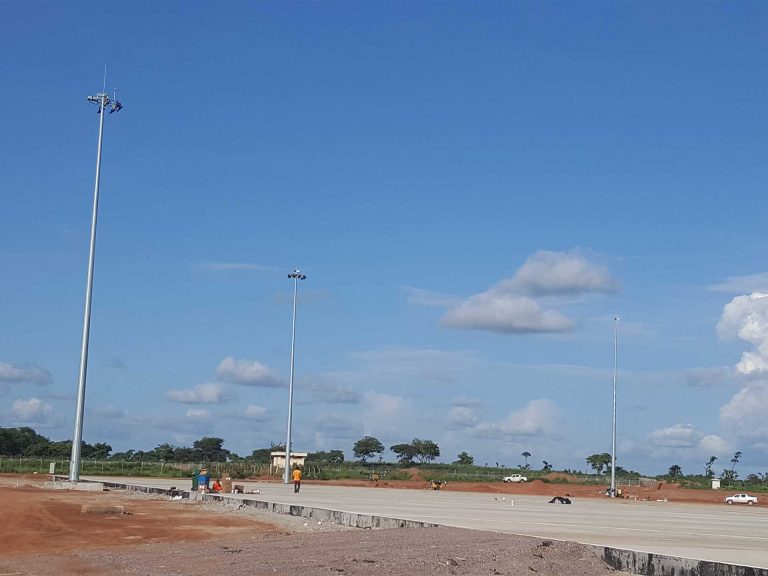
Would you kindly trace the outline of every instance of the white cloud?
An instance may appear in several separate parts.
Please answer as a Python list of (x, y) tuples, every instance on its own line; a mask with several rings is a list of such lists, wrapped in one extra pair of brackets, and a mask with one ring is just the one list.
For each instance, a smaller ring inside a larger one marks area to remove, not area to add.
[(14, 384), (21, 383), (29, 383), (39, 385), (46, 385), (52, 383), (52, 378), (51, 374), (47, 369), (34, 365), (15, 365), (8, 363), (0, 362), (0, 383)]
[(731, 452), (732, 448), (730, 444), (718, 435), (704, 433), (696, 429), (693, 425), (679, 423), (672, 426), (656, 430), (649, 434), (647, 444), (653, 457), (675, 457), (689, 460), (693, 458), (705, 458), (712, 455), (721, 457)]
[(257, 420), (264, 420), (267, 418), (268, 414), (267, 408), (255, 405), (249, 405), (246, 407), (245, 414), (246, 418)]
[(727, 454), (732, 451), (732, 447), (729, 443), (719, 436), (710, 434), (711, 435), (706, 435), (699, 441), (698, 446), (704, 454), (714, 455), (719, 454)]
[(486, 292), (476, 295), (450, 310), (441, 318), (440, 325), (455, 328), (475, 329), (506, 333), (565, 332), (573, 329), (573, 322), (555, 310), (543, 310), (536, 301), (529, 297), (506, 294), (493, 289)]
[(113, 421), (114, 420), (126, 418), (127, 414), (126, 411), (113, 405), (105, 405), (103, 406), (98, 406), (94, 408), (89, 408), (89, 412), (95, 417), (100, 419)]
[(608, 293), (616, 290), (616, 283), (604, 266), (591, 263), (578, 250), (567, 252), (540, 251), (529, 258), (511, 278), (503, 280), (484, 292), (474, 295), (448, 310), (441, 320), (441, 325), (454, 328), (475, 329), (507, 333), (568, 332), (575, 324), (557, 310), (544, 308), (540, 300), (552, 301), (564, 296), (579, 296), (591, 293)]
[(760, 292), (768, 292), (768, 272), (750, 275), (728, 277), (724, 282), (710, 286), (709, 290), (720, 292), (726, 292), (742, 294)]
[(720, 408), (720, 420), (722, 424), (743, 438), (768, 440), (768, 384), (755, 382), (748, 385), (737, 392), (728, 403)]
[(31, 398), (27, 399), (17, 399), (13, 405), (13, 415), (24, 421), (36, 421), (48, 416), (52, 413), (53, 409), (51, 405), (37, 398)]
[(378, 393), (370, 391), (364, 394), (364, 402), (365, 406), (364, 413), (364, 419), (369, 420), (370, 418), (381, 419), (393, 418), (397, 417), (402, 413), (403, 407), (403, 401), (402, 397)]
[(755, 349), (743, 353), (741, 360), (736, 367), (739, 372), (746, 375), (762, 374), (768, 372), (768, 294), (760, 293), (736, 297), (724, 307), (721, 319), (717, 326), (717, 332), (723, 338), (731, 338), (736, 337), (754, 345)]
[(274, 373), (269, 367), (256, 361), (246, 360), (238, 360), (231, 356), (224, 359), (217, 368), (217, 377), (223, 381), (250, 386), (265, 387), (279, 387), (285, 385)]
[(191, 408), (187, 410), (186, 415), (187, 418), (196, 419), (209, 419), (210, 415), (209, 411), (205, 409), (193, 409)]
[(589, 262), (577, 249), (567, 252), (539, 251), (528, 259), (510, 280), (503, 282), (502, 286), (508, 291), (536, 296), (549, 295), (568, 295), (599, 292), (606, 293), (616, 291), (616, 282), (610, 275), (606, 267)]
[(176, 402), (194, 404), (219, 403), (223, 397), (222, 388), (220, 384), (215, 383), (199, 384), (191, 389), (181, 390), (169, 390), (166, 394), (166, 398), (172, 401)]
[(364, 394), (360, 416), (359, 420), (362, 426), (364, 434), (379, 437), (385, 437), (396, 438), (401, 437), (413, 422), (408, 415), (403, 397), (369, 391)]
[(466, 406), (454, 406), (447, 415), (446, 422), (447, 428), (452, 429), (471, 428), (477, 426), (479, 420), (477, 412), (474, 408)]
[(486, 438), (497, 438), (509, 440), (521, 437), (531, 437), (535, 436), (548, 437), (555, 437), (559, 426), (560, 414), (559, 409), (548, 399), (531, 400), (524, 409), (511, 413), (505, 420), (498, 422), (481, 423), (472, 431), (473, 435)]
[(667, 428), (656, 430), (649, 435), (649, 441), (652, 446), (662, 448), (672, 448), (681, 447), (690, 448), (696, 445), (701, 434), (695, 430), (692, 425), (677, 424)]

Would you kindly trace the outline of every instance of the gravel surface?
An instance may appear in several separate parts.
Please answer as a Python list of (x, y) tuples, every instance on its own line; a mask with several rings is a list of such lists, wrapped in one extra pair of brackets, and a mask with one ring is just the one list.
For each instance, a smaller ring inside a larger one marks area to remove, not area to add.
[(367, 576), (454, 575), (597, 576), (614, 572), (585, 547), (576, 544), (450, 528), (362, 530), (261, 535), (255, 538), (155, 545), (149, 544), (116, 549), (77, 552), (69, 557), (44, 557), (18, 559), (13, 568), (23, 574), (55, 573), (41, 568), (56, 566), (56, 574), (74, 574), (191, 576), (220, 574), (230, 576), (292, 575), (315, 576), (334, 574)]

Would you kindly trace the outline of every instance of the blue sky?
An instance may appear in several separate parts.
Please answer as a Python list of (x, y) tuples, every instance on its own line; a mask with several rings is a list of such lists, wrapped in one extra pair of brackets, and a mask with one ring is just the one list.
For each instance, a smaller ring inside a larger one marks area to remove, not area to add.
[(124, 110), (106, 118), (84, 440), (146, 450), (164, 442), (186, 446), (202, 436), (220, 436), (239, 455), (286, 439), (292, 284), (285, 275), (297, 266), (310, 277), (299, 286), (293, 440), (297, 450), (342, 449), (350, 459), (355, 440), (371, 434), (388, 446), (418, 437), (438, 441), (445, 462), (466, 449), (480, 463), (518, 465), (522, 450), (559, 468), (586, 469), (585, 456), (610, 449), (614, 316), (619, 315), (618, 464), (656, 474), (678, 463), (686, 473), (700, 472), (711, 454), (725, 464), (736, 449), (743, 452), (741, 475), (768, 469), (768, 280), (765, 189), (768, 118), (765, 109), (768, 6), (760, 3), (32, 3), (6, 2), (0, 32), (2, 210), (0, 214), (0, 418), (3, 426), (30, 426), (55, 440), (72, 438), (98, 122), (98, 114), (84, 98), (101, 90), (104, 63)]

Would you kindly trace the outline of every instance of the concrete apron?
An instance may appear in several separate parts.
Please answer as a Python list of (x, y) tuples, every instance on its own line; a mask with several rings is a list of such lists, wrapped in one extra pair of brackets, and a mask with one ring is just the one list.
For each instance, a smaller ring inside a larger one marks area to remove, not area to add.
[[(248, 506), (278, 514), (284, 514), (360, 528), (433, 528), (441, 525), (432, 523), (365, 514), (352, 513), (299, 505), (284, 504), (254, 499), (247, 497), (232, 497), (220, 494), (201, 493), (118, 483), (102, 482), (104, 487), (124, 489), (128, 492), (138, 492), (150, 494), (166, 495), (177, 494), (186, 499), (218, 502), (235, 507)], [(645, 576), (768, 576), (768, 569), (740, 565), (698, 560), (604, 546), (584, 544), (594, 552), (605, 563), (618, 571)]]

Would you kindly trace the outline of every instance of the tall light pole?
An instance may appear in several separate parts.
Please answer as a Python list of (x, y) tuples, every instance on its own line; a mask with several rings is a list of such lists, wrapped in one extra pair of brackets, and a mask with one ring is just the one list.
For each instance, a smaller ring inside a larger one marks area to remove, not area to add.
[(86, 292), (79, 373), (76, 415), (70, 465), (69, 478), (70, 482), (77, 482), (79, 478), (86, 380), (92, 295), (98, 209), (103, 133), (105, 110), (111, 114), (120, 110), (123, 106), (116, 98), (110, 99), (105, 90), (95, 96), (90, 96), (86, 99), (98, 106), (99, 122), (99, 129), (94, 193)]
[(298, 280), (304, 280), (308, 277), (296, 268), (287, 277), (294, 280), (293, 310), (290, 364), (289, 392), (286, 449), (284, 476), (284, 484), (288, 484), (290, 480), (290, 461), (292, 418), (292, 407), (293, 393), (294, 371), (295, 345), (296, 309)]
[(618, 344), (618, 327), (620, 318), (618, 316), (614, 318), (615, 333), (614, 336), (614, 359), (613, 382), (612, 418), (612, 441), (611, 464), (611, 497), (616, 497), (616, 478), (615, 474), (616, 466), (616, 394), (617, 372)]

